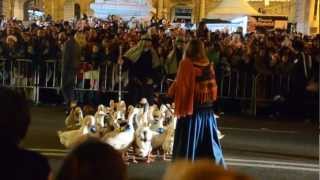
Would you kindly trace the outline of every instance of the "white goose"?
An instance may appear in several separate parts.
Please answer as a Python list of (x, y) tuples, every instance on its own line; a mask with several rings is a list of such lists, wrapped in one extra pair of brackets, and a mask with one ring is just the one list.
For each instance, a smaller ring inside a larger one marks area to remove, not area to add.
[(110, 114), (111, 118), (108, 120), (112, 120), (108, 122), (112, 129), (119, 129), (120, 127), (120, 123), (121, 123), (125, 122), (126, 118), (125, 119), (126, 111), (126, 103), (123, 101), (117, 102), (119, 103), (114, 103), (113, 99), (110, 108)]
[(167, 160), (166, 156), (168, 155), (172, 155), (174, 142), (174, 137), (176, 124), (177, 118), (175, 117), (173, 117), (170, 124), (167, 128), (166, 131), (166, 135), (164, 139), (164, 141), (162, 145), (163, 153), (163, 160)]
[[(149, 163), (152, 161), (151, 158), (152, 146), (151, 142), (153, 137), (156, 133), (150, 129), (150, 122), (149, 124), (150, 118), (150, 113), (151, 115), (153, 114), (149, 111), (151, 110), (152, 111), (157, 107), (153, 106), (152, 108), (149, 108), (149, 104), (145, 98), (144, 98), (140, 101), (143, 106), (142, 115), (141, 113), (141, 109), (139, 109), (140, 116), (138, 118), (138, 129), (136, 130), (135, 137), (135, 145), (134, 149), (135, 153), (136, 154), (141, 157), (147, 157), (147, 161), (145, 162)], [(134, 157), (133, 162), (136, 163), (135, 156)]]
[(153, 114), (153, 120), (149, 121), (150, 123), (151, 121), (151, 126), (150, 128), (151, 130), (156, 132), (161, 133), (164, 131), (164, 127), (163, 122), (164, 124), (165, 117), (163, 113), (164, 112), (160, 112), (162, 111), (158, 109), (154, 109)]
[(72, 107), (72, 108), (70, 112), (65, 121), (65, 126), (66, 124), (67, 129), (76, 129), (80, 127), (80, 123), (83, 119), (83, 113), (80, 107)]
[(83, 141), (88, 137), (99, 137), (98, 130), (98, 129), (95, 123), (95, 118), (92, 116), (86, 116), (81, 123), (83, 125), (79, 128), (81, 129), (66, 131), (58, 131), (58, 135), (61, 143), (62, 144), (67, 148), (71, 148)]
[[(152, 146), (151, 142), (154, 135), (154, 133), (147, 124), (145, 126), (141, 127), (136, 131), (135, 136), (135, 145), (134, 150), (135, 154), (139, 156), (144, 158), (147, 157), (147, 161), (145, 162), (149, 163), (152, 161), (151, 158)], [(135, 156), (132, 157), (134, 157), (133, 162), (136, 163)]]
[(155, 119), (154, 123), (151, 127), (151, 129), (155, 132), (156, 132), (155, 136), (153, 137), (152, 142), (153, 148), (157, 149), (157, 148), (161, 147), (163, 143), (166, 136), (167, 131), (167, 127), (166, 129), (163, 124), (165, 120), (168, 109), (165, 105), (161, 105), (160, 108), (160, 110), (156, 110), (154, 114), (155, 115), (154, 119)]
[(110, 145), (114, 148), (119, 151), (125, 152), (132, 143), (134, 140), (134, 135), (133, 120), (134, 116), (138, 113), (138, 109), (134, 108), (133, 106), (129, 106), (128, 123), (124, 130), (120, 130), (118, 129), (108, 133), (103, 136), (102, 141)]
[(102, 128), (106, 127), (105, 126), (105, 117), (107, 116), (106, 109), (104, 105), (99, 105), (98, 108), (97, 112), (95, 113), (95, 117), (97, 124), (98, 125)]

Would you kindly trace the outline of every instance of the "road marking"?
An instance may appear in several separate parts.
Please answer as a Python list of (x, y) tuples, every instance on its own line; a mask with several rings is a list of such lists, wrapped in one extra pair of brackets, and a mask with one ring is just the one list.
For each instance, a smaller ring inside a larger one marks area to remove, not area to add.
[[(225, 158), (226, 164), (229, 166), (235, 166), (252, 167), (269, 168), (276, 169), (297, 170), (302, 171), (319, 172), (319, 166), (318, 164), (306, 163), (298, 163), (288, 162), (283, 161), (281, 162), (279, 161), (263, 160), (247, 159), (229, 158)], [(64, 149), (53, 149), (43, 148), (45, 149), (39, 148), (31, 148), (30, 150), (36, 151), (40, 153), (45, 156), (52, 157), (65, 157), (69, 151), (70, 150)]]
[(315, 168), (319, 168), (319, 166), (318, 164), (314, 164), (308, 163), (310, 164), (304, 163), (297, 163), (287, 162), (281, 161), (283, 162), (278, 161), (262, 160), (257, 160), (243, 159), (229, 158), (224, 159), (227, 161), (233, 162), (250, 163), (268, 164), (273, 165), (280, 165), (297, 166), (301, 166)]
[(266, 128), (255, 129), (249, 128), (239, 128), (223, 127), (218, 128), (221, 130), (236, 130), (241, 131), (262, 132), (262, 131), (266, 132), (277, 133), (292, 134), (295, 134), (299, 133), (297, 131), (281, 130), (274, 130)]
[(315, 168), (299, 167), (290, 166), (274, 165), (270, 165), (254, 163), (245, 163), (229, 162), (230, 163), (226, 162), (227, 166), (237, 166), (252, 167), (269, 168), (274, 169), (278, 169), (293, 170), (306, 171), (315, 172), (319, 172), (319, 168)]
[(47, 152), (38, 152), (45, 156), (52, 157), (65, 157), (66, 155), (66, 153), (61, 153)]
[(57, 149), (43, 148), (29, 148), (29, 150), (40, 152), (55, 152), (68, 153), (69, 151), (70, 150), (64, 149)]

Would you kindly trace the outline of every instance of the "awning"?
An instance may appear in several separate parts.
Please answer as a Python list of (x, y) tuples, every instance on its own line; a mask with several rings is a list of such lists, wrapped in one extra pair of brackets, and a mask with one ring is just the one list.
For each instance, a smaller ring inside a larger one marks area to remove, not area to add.
[(210, 19), (221, 19), (228, 20), (232, 19), (236, 17), (243, 16), (257, 16), (261, 14), (259, 12), (252, 7), (244, 0), (223, 0), (219, 5), (208, 13), (207, 18)]

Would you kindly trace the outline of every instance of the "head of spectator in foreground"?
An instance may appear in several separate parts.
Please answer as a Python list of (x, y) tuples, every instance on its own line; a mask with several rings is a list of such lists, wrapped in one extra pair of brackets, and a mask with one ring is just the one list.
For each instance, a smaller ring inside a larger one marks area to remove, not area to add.
[(29, 106), (24, 94), (18, 92), (8, 88), (0, 87), (0, 97), (1, 101), (0, 106), (0, 138), (6, 142), (15, 144), (19, 144), (26, 135), (31, 119)]
[(103, 143), (98, 140), (94, 139), (89, 139), (89, 140), (81, 144), (72, 151), (65, 159), (62, 166), (57, 175), (56, 180), (111, 180), (123, 180), (127, 179), (127, 168), (122, 159), (121, 155), (114, 149), (110, 145)]
[(194, 162), (186, 161), (177, 161), (168, 167), (165, 174), (163, 179), (166, 180), (252, 180), (252, 178), (246, 176), (229, 170), (226, 170), (222, 167), (215, 165), (212, 160), (199, 160)]

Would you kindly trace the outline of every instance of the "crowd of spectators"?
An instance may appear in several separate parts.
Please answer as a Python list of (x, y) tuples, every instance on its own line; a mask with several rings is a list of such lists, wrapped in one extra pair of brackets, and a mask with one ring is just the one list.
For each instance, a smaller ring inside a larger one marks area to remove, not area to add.
[(83, 58), (82, 60), (91, 63), (95, 67), (108, 61), (115, 62), (118, 57), (119, 45), (122, 45), (125, 51), (136, 45), (142, 35), (148, 32), (152, 37), (152, 43), (153, 47), (157, 52), (164, 67), (168, 62), (168, 56), (176, 45), (174, 40), (180, 38), (182, 43), (187, 42), (190, 38), (199, 37), (205, 41), (208, 51), (209, 59), (214, 62), (217, 67), (220, 64), (230, 64), (231, 67), (244, 71), (263, 73), (265, 74), (276, 73), (290, 73), (294, 71), (295, 60), (300, 52), (304, 52), (306, 56), (306, 76), (312, 77), (312, 68), (315, 63), (319, 47), (319, 36), (304, 36), (300, 33), (289, 33), (279, 30), (267, 32), (251, 33), (244, 35), (240, 33), (230, 33), (223, 31), (210, 32), (206, 29), (205, 24), (200, 24), (198, 30), (194, 30), (182, 29), (177, 26), (170, 26), (166, 21), (162, 20), (155, 24), (142, 22), (137, 20), (125, 21), (120, 18), (114, 16), (105, 21), (94, 19), (83, 19), (76, 22), (53, 22), (33, 23), (26, 25), (21, 21), (9, 21), (2, 25), (0, 32), (0, 56), (12, 60), (19, 58), (25, 58), (32, 59), (36, 65), (47, 59), (60, 59), (64, 43), (67, 39), (67, 33), (74, 31), (76, 40), (82, 48), (81, 54)]
[[(82, 19), (74, 22), (57, 22), (51, 21), (32, 23), (27, 25), (20, 21), (12, 20), (1, 24), (0, 37), (0, 56), (10, 61), (21, 58), (32, 59), (33, 67), (43, 69), (45, 59), (61, 60), (64, 46), (69, 33), (73, 33), (75, 40), (81, 48), (81, 61), (86, 63), (79, 66), (78, 77), (84, 71), (97, 68), (106, 65), (112, 68), (117, 63), (120, 53), (120, 45), (124, 53), (137, 45), (143, 35), (148, 34), (151, 39), (153, 52), (156, 52), (158, 62), (156, 67), (152, 67), (154, 72), (152, 78), (154, 82), (160, 82), (163, 77), (174, 78), (183, 53), (184, 46), (191, 38), (201, 38), (205, 43), (209, 59), (215, 66), (218, 81), (230, 75), (232, 71), (237, 71), (255, 75), (260, 74), (268, 76), (290, 76), (292, 82), (300, 82), (290, 84), (293, 94), (289, 95), (280, 88), (279, 92), (273, 92), (272, 96), (280, 95), (291, 96), (302, 94), (306, 91), (318, 91), (318, 80), (320, 56), (320, 35), (314, 36), (305, 36), (300, 33), (288, 33), (282, 30), (276, 30), (243, 34), (239, 32), (230, 33), (226, 30), (210, 32), (204, 23), (200, 23), (196, 30), (181, 28), (175, 24), (171, 24), (164, 19), (158, 20), (154, 18), (149, 22), (133, 18), (127, 21), (115, 16), (111, 16), (105, 20), (95, 19), (86, 16)], [(134, 66), (131, 70), (135, 71)]]

